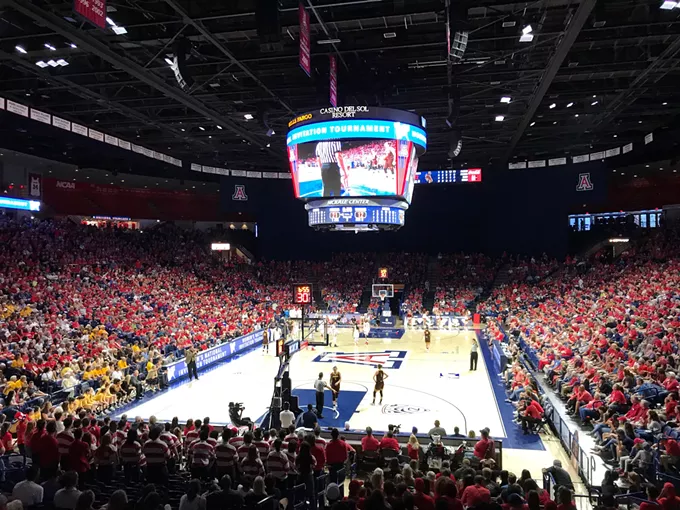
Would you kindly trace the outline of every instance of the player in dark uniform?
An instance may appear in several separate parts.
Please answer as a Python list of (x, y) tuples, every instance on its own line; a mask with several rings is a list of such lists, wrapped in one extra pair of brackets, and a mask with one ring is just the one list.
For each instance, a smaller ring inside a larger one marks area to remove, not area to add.
[(337, 409), (337, 402), (340, 391), (340, 386), (342, 378), (340, 373), (337, 368), (337, 366), (334, 366), (331, 374), (330, 375), (330, 387), (332, 391), (333, 395), (333, 407)]
[(380, 404), (382, 404), (383, 396), (384, 382), (389, 376), (382, 370), (382, 366), (378, 366), (378, 368), (373, 377), (375, 385), (374, 384), (373, 398), (372, 405), (375, 405), (376, 392), (380, 392)]
[(269, 354), (269, 331), (267, 326), (265, 326), (263, 333), (263, 340), (262, 344), (263, 348), (262, 352), (264, 353), (265, 351)]
[(431, 333), (427, 326), (426, 327), (424, 333), (424, 337), (426, 349), (428, 351), (430, 350), (431, 334)]

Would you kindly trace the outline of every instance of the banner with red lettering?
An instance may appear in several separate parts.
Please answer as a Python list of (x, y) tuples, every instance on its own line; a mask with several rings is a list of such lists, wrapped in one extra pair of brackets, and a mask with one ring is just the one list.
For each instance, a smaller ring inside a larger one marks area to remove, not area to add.
[(101, 28), (106, 28), (106, 0), (74, 0), (73, 7), (74, 12), (81, 16), (95, 25)]
[(310, 27), (310, 19), (309, 14), (301, 2), (299, 6), (300, 43), (299, 54), (299, 64), (309, 77), (311, 73), (311, 50)]
[(337, 61), (335, 55), (330, 55), (330, 103), (333, 107), (337, 107)]

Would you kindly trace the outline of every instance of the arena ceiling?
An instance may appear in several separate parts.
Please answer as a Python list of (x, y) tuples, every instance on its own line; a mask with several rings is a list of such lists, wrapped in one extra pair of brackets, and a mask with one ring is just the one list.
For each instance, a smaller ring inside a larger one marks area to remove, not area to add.
[[(329, 105), (329, 54), (338, 55), (340, 105), (379, 105), (415, 111), (428, 119), (429, 148), (421, 167), (500, 165), (517, 158), (547, 158), (611, 148), (612, 143), (640, 142), (647, 132), (678, 128), (680, 105), (680, 8), (660, 10), (662, 0), (541, 0), (518, 3), (494, 0), (470, 1), (456, 16), (456, 29), (469, 31), (469, 43), (461, 61), (452, 66), (452, 78), (447, 75), (446, 6), (441, 0), (302, 0), (311, 18), (312, 73), (309, 78), (299, 66), (298, 0), (279, 0), (281, 40), (267, 43), (258, 38), (254, 0), (109, 0), (107, 15), (127, 33), (117, 35), (111, 25), (98, 29), (73, 15), (73, 0), (0, 0), (0, 96), (21, 102), (187, 161), (231, 168), (286, 171), (286, 124), (294, 114)], [(191, 46), (187, 64), (195, 84), (182, 91), (166, 59), (172, 59), (178, 41), (186, 38)], [(454, 161), (449, 158), (451, 134), (447, 119), (462, 133), (463, 150)], [(34, 151), (48, 157), (55, 144), (43, 139)], [(39, 68), (36, 62), (63, 58), (69, 65)], [(0, 126), (0, 135), (7, 139), (18, 136), (10, 122)], [(532, 42), (519, 41), (525, 26), (531, 25)], [(449, 114), (449, 98), (453, 99), (453, 116)], [(24, 128), (19, 135), (31, 137)]]

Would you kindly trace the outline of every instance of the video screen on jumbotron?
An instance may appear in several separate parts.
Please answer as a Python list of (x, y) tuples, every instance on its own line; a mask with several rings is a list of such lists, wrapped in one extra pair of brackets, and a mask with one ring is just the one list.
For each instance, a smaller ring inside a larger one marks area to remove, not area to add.
[[(409, 113), (377, 108), (372, 110), (352, 110), (348, 106), (337, 120), (337, 111), (302, 115), (288, 134), (288, 152), (294, 190), (297, 198), (308, 200), (345, 197), (395, 197), (410, 201), (412, 195), (419, 154), (425, 151), (426, 136), (423, 128), (413, 124), (420, 123), (420, 117)], [(378, 118), (361, 118), (372, 113)], [(405, 123), (399, 115), (407, 115)]]

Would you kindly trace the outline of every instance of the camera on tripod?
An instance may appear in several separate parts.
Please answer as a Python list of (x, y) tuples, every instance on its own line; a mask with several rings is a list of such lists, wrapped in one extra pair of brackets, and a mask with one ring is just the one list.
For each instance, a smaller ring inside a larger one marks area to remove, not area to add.
[(233, 424), (238, 427), (241, 426), (246, 426), (252, 429), (253, 423), (251, 419), (247, 417), (243, 419), (242, 414), (245, 408), (242, 403), (235, 402), (229, 402), (229, 416)]

